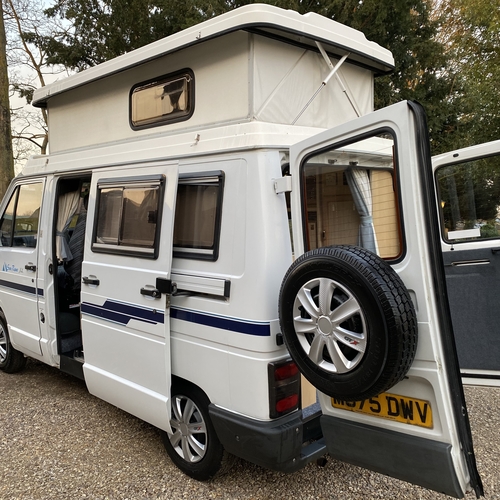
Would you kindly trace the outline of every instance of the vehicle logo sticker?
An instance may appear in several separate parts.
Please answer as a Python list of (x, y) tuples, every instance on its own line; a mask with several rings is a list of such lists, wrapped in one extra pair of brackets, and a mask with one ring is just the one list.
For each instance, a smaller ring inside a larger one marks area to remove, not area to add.
[(350, 344), (355, 346), (359, 344), (359, 341), (357, 341), (346, 336), (343, 338)]
[(5, 272), (11, 272), (18, 273), (22, 272), (17, 266), (13, 264), (9, 264), (5, 262), (3, 264), (2, 271)]

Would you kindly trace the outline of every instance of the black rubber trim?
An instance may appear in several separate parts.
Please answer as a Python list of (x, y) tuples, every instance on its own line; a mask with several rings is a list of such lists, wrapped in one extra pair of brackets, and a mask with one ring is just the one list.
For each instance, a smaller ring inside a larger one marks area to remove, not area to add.
[(463, 498), (464, 493), (456, 476), (451, 454), (452, 445), (381, 428), (374, 427), (330, 416), (323, 415), (321, 419), (321, 424), (326, 441), (326, 445), (329, 453), (333, 458), (380, 473), (458, 498)]
[(474, 453), (472, 437), (458, 361), (458, 357), (455, 343), (446, 284), (446, 279), (442, 255), (439, 222), (436, 216), (436, 211), (434, 195), (435, 191), (433, 178), (429, 138), (426, 118), (424, 109), (419, 103), (409, 101), (408, 104), (415, 117), (417, 154), (420, 180), (422, 184), (422, 203), (426, 223), (428, 239), (428, 249), (427, 256), (430, 260), (434, 288), (436, 292), (435, 303), (443, 347), (443, 353), (446, 363), (448, 380), (455, 419), (457, 424), (460, 439), (470, 476), (470, 483), (476, 494), (477, 498), (484, 495), (483, 485), (477, 469)]
[(83, 363), (67, 356), (61, 355), (60, 358), (60, 371), (71, 375), (79, 379), (85, 380), (83, 370)]
[[(302, 419), (302, 411), (298, 411), (284, 417), (269, 421), (263, 421), (252, 419), (226, 411), (210, 403), (209, 408), (209, 414), (218, 437), (225, 449), (230, 453), (260, 466), (273, 470), (283, 472), (294, 472), (302, 468), (308, 463), (321, 457), (326, 454), (326, 447), (319, 425), (320, 412), (305, 423)], [(317, 439), (304, 446), (305, 439), (312, 440), (315, 436)]]
[(466, 371), (462, 370), (461, 374), (462, 378), (472, 378), (488, 380), (500, 380), (500, 375), (487, 374), (475, 373), (469, 373)]

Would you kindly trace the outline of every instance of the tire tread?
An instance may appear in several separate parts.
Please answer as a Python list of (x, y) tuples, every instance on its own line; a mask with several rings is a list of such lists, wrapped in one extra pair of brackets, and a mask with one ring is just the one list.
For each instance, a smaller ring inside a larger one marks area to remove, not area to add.
[(7, 324), (5, 317), (1, 311), (0, 313), (0, 322), (5, 334), (6, 342), (6, 358), (4, 363), (0, 366), (0, 370), (6, 373), (11, 374), (17, 373), (21, 371), (25, 368), (27, 360), (23, 353), (15, 349), (12, 345), (10, 341), (8, 329)]

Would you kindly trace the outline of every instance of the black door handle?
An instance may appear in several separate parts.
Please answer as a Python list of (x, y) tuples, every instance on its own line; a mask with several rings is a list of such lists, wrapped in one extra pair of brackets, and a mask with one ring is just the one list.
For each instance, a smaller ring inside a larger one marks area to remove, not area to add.
[(93, 278), (83, 277), (82, 280), (83, 283), (89, 285), (99, 285), (100, 283), (99, 279)]
[(496, 247), (498, 248), (491, 248), (491, 252), (494, 254), (495, 254), (500, 252), (500, 247)]
[(142, 287), (140, 291), (141, 294), (146, 296), (150, 296), (154, 298), (158, 298), (161, 296), (161, 292), (158, 289), (154, 288), (146, 288)]
[(36, 265), (34, 265), (30, 263), (30, 264), (25, 265), (25, 269), (31, 271), (35, 272), (36, 270)]

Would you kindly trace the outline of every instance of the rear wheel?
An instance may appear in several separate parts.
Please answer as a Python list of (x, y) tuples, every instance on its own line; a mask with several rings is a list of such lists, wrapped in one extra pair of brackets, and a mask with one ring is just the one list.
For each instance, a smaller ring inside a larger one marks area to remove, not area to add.
[(10, 342), (7, 324), (4, 314), (0, 313), (0, 370), (1, 370), (7, 373), (15, 373), (21, 371), (26, 366), (26, 358), (22, 353), (13, 348)]
[(179, 469), (192, 478), (202, 481), (208, 480), (215, 476), (221, 468), (225, 453), (224, 449), (217, 436), (208, 413), (209, 400), (201, 390), (194, 386), (182, 384), (173, 387), (171, 397), (171, 418), (170, 422), (173, 433), (162, 432), (162, 437), (167, 453)]
[(398, 275), (382, 258), (362, 248), (350, 246), (321, 248), (304, 254), (293, 263), (285, 276), (280, 293), (280, 321), (286, 344), (292, 357), (305, 377), (322, 392), (333, 397), (351, 401), (367, 399), (383, 392), (403, 379), (414, 359), (417, 342), (417, 323), (414, 308), (408, 292)]

